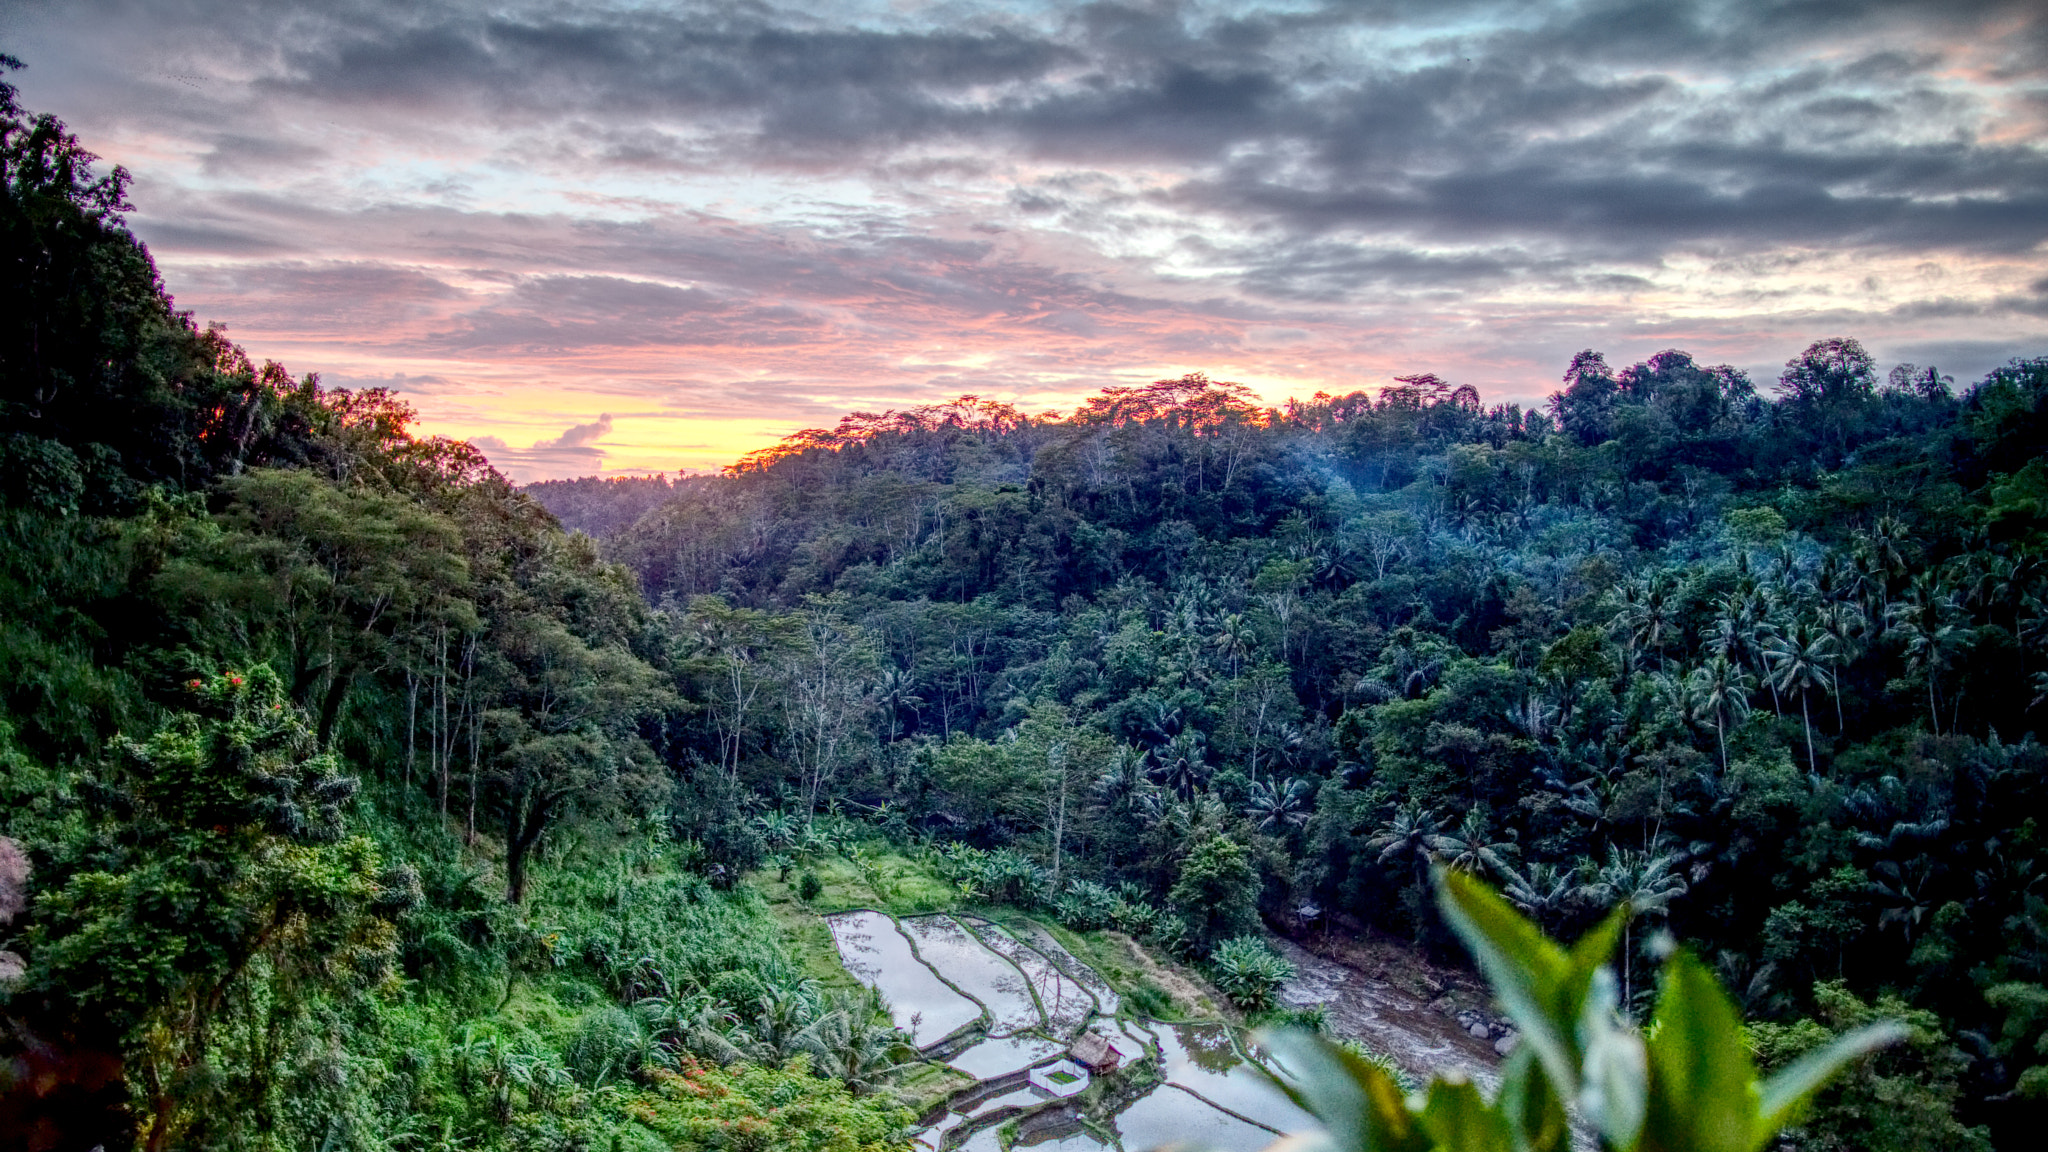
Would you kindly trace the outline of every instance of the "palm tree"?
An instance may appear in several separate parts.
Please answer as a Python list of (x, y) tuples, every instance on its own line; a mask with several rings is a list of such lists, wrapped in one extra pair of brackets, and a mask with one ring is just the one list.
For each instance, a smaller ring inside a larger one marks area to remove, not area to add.
[(889, 741), (893, 743), (898, 737), (900, 730), (900, 714), (903, 709), (915, 709), (926, 701), (915, 693), (915, 678), (911, 672), (898, 668), (892, 667), (884, 672), (876, 687), (876, 698), (886, 713), (889, 724)]
[(1247, 817), (1252, 819), (1260, 832), (1283, 831), (1304, 825), (1310, 816), (1307, 807), (1309, 788), (1306, 782), (1295, 778), (1288, 778), (1283, 781), (1266, 780), (1254, 783), (1251, 788), (1249, 801), (1244, 810)]
[(1417, 887), (1426, 887), (1427, 870), (1435, 849), (1443, 839), (1439, 834), (1452, 818), (1423, 807), (1418, 801), (1411, 799), (1397, 810), (1389, 821), (1381, 826), (1363, 847), (1368, 852), (1376, 852), (1379, 865), (1390, 865), (1405, 856), (1412, 859)]
[(1769, 656), (1773, 666), (1774, 687), (1788, 692), (1798, 691), (1809, 757), (1809, 772), (1818, 775), (1811, 729), (1808, 696), (1813, 688), (1827, 689), (1832, 686), (1833, 678), (1827, 669), (1833, 658), (1833, 637), (1817, 625), (1802, 621), (1774, 639)]
[(1439, 860), (1451, 870), (1475, 873), (1484, 868), (1497, 874), (1506, 874), (1510, 869), (1505, 857), (1517, 847), (1511, 843), (1491, 841), (1489, 820), (1483, 809), (1476, 807), (1467, 812), (1454, 833), (1437, 837), (1432, 847)]
[(1578, 888), (1572, 870), (1548, 863), (1532, 863), (1524, 873), (1507, 867), (1503, 872), (1505, 883), (1503, 895), (1523, 911), (1547, 927), (1567, 908)]
[(1872, 869), (1871, 889), (1886, 906), (1879, 918), (1880, 929), (1894, 923), (1899, 924), (1908, 943), (1921, 923), (1938, 903), (1935, 894), (1939, 868), (1930, 857), (1922, 855), (1902, 864), (1894, 860), (1879, 861)]
[(878, 995), (871, 989), (833, 994), (823, 1006), (825, 1011), (793, 1038), (795, 1048), (813, 1054), (819, 1068), (844, 1082), (854, 1093), (863, 1094), (877, 1090), (883, 1076), (918, 1055), (901, 1030), (889, 1023)]
[(1820, 625), (1834, 641), (1829, 666), (1831, 677), (1831, 692), (1838, 712), (1838, 735), (1845, 730), (1840, 683), (1840, 671), (1860, 655), (1862, 639), (1868, 627), (1868, 618), (1857, 604), (1843, 601), (1823, 605), (1819, 618)]
[(1688, 684), (1691, 690), (1695, 717), (1712, 716), (1715, 725), (1722, 771), (1727, 772), (1725, 729), (1727, 720), (1731, 715), (1738, 721), (1747, 716), (1751, 708), (1748, 694), (1754, 688), (1755, 680), (1742, 666), (1729, 659), (1726, 654), (1718, 654), (1690, 674)]
[(1937, 736), (1940, 732), (1938, 713), (1938, 687), (1942, 675), (1957, 662), (1967, 646), (1968, 635), (1950, 620), (1956, 613), (1952, 596), (1943, 596), (1923, 574), (1908, 591), (1908, 599), (1888, 606), (1886, 613), (1904, 640), (1910, 669), (1927, 675), (1931, 726)]
[(1139, 748), (1129, 745), (1118, 745), (1111, 754), (1107, 763), (1095, 782), (1096, 794), (1104, 809), (1111, 812), (1120, 812), (1130, 809), (1150, 784), (1146, 777), (1144, 752)]
[(1889, 595), (1890, 587), (1909, 572), (1913, 545), (1904, 522), (1888, 515), (1879, 518), (1868, 533), (1859, 534), (1858, 556), (1869, 575), (1880, 581), (1882, 594)]
[(1664, 573), (1660, 572), (1651, 577), (1639, 577), (1625, 583), (1618, 592), (1622, 607), (1614, 622), (1629, 652), (1654, 648), (1661, 657), (1675, 626), (1677, 608), (1670, 581)]
[(1166, 785), (1184, 799), (1190, 798), (1207, 780), (1208, 772), (1204, 759), (1203, 742), (1199, 733), (1192, 730), (1182, 730), (1154, 753), (1157, 763), (1155, 773)]
[(1638, 916), (1667, 914), (1671, 902), (1688, 891), (1688, 884), (1671, 869), (1677, 860), (1673, 855), (1652, 856), (1648, 853), (1610, 847), (1609, 859), (1579, 890), (1581, 895), (1612, 905), (1627, 904), (1630, 916), (1624, 927), (1624, 964), (1622, 1005), (1630, 1005), (1632, 970), (1632, 921)]
[(746, 1021), (744, 1034), (756, 1059), (766, 1062), (780, 1062), (800, 1051), (799, 1038), (802, 1032), (816, 1020), (819, 1014), (818, 990), (814, 982), (806, 980), (792, 987), (769, 987), (755, 999), (751, 1018)]
[(1228, 613), (1217, 619), (1217, 631), (1211, 640), (1211, 645), (1228, 663), (1233, 677), (1237, 675), (1243, 659), (1255, 648), (1257, 639), (1254, 625), (1241, 613)]

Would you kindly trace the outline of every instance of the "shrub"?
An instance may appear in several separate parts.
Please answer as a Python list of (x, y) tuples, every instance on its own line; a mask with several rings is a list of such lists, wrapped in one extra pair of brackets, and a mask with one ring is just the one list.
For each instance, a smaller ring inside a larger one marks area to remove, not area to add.
[(1251, 936), (1240, 936), (1224, 942), (1211, 956), (1212, 975), (1219, 988), (1237, 1004), (1249, 1011), (1264, 1011), (1272, 1007), (1279, 987), (1295, 974), (1294, 966), (1276, 953), (1261, 939)]
[(799, 877), (797, 892), (800, 899), (807, 903), (814, 901), (822, 894), (823, 885), (819, 877), (814, 872), (806, 871)]
[(1055, 901), (1054, 912), (1063, 924), (1077, 931), (1091, 931), (1113, 924), (1120, 900), (1117, 894), (1101, 884), (1087, 881), (1072, 881), (1067, 886), (1067, 891)]

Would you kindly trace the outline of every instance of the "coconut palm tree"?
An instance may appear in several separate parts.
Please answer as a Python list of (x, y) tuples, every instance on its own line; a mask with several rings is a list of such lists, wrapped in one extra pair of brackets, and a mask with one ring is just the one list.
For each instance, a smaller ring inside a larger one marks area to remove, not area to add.
[(1688, 885), (1673, 869), (1677, 858), (1670, 854), (1654, 856), (1646, 852), (1610, 847), (1609, 860), (1590, 876), (1578, 891), (1581, 896), (1611, 905), (1627, 904), (1630, 919), (1624, 928), (1622, 1005), (1631, 1004), (1632, 972), (1632, 922), (1638, 916), (1667, 915), (1671, 902), (1688, 891)]
[(1309, 785), (1298, 778), (1288, 778), (1282, 781), (1265, 780), (1254, 783), (1251, 787), (1249, 800), (1244, 810), (1246, 816), (1254, 821), (1256, 828), (1262, 832), (1283, 832), (1304, 825), (1310, 816), (1308, 809)]
[(1928, 683), (1930, 722), (1934, 733), (1939, 735), (1939, 685), (1944, 674), (1959, 661), (1968, 645), (1968, 634), (1952, 621), (1957, 612), (1952, 596), (1944, 595), (1924, 573), (1908, 590), (1908, 598), (1887, 606), (1886, 614), (1903, 640), (1910, 669), (1926, 674)]
[(1418, 801), (1412, 799), (1394, 812), (1393, 816), (1377, 830), (1364, 846), (1365, 851), (1377, 853), (1377, 862), (1384, 866), (1394, 864), (1404, 857), (1411, 860), (1418, 887), (1426, 887), (1428, 871), (1434, 852), (1444, 840), (1440, 833), (1452, 817), (1424, 808)]
[(888, 718), (889, 730), (888, 740), (893, 743), (898, 737), (901, 730), (901, 714), (904, 709), (914, 710), (926, 702), (915, 691), (915, 677), (910, 671), (890, 666), (876, 683), (875, 696)]
[(878, 995), (871, 989), (831, 994), (818, 1017), (793, 1038), (793, 1047), (813, 1055), (817, 1068), (839, 1079), (858, 1095), (878, 1090), (885, 1075), (918, 1055), (901, 1030), (891, 1024)]
[(1156, 766), (1153, 773), (1184, 800), (1189, 798), (1207, 782), (1208, 770), (1204, 760), (1203, 740), (1199, 733), (1189, 728), (1178, 732), (1163, 746), (1155, 750)]
[(1256, 629), (1250, 620), (1241, 613), (1231, 613), (1221, 616), (1216, 622), (1217, 631), (1211, 639), (1211, 646), (1227, 662), (1233, 677), (1237, 675), (1244, 659), (1256, 646), (1257, 640)]
[(1774, 639), (1769, 652), (1775, 688), (1785, 692), (1797, 692), (1800, 700), (1806, 743), (1809, 755), (1809, 772), (1817, 775), (1816, 757), (1812, 738), (1808, 697), (1813, 689), (1830, 689), (1834, 681), (1829, 667), (1833, 659), (1833, 637), (1817, 624), (1802, 621)]
[(1572, 870), (1549, 863), (1538, 862), (1529, 865), (1526, 871), (1518, 871), (1510, 867), (1503, 870), (1505, 886), (1502, 893), (1520, 909), (1547, 927), (1553, 925), (1571, 903), (1579, 887)]
[(1506, 874), (1509, 870), (1506, 857), (1515, 851), (1516, 845), (1506, 842), (1493, 842), (1490, 835), (1490, 822), (1483, 809), (1476, 807), (1468, 811), (1454, 832), (1437, 837), (1432, 847), (1437, 860), (1452, 870), (1476, 873), (1483, 868), (1496, 874)]
[(1860, 655), (1869, 624), (1869, 619), (1857, 604), (1845, 601), (1836, 601), (1822, 605), (1818, 622), (1833, 640), (1833, 648), (1828, 668), (1831, 675), (1831, 693), (1838, 713), (1838, 734), (1844, 731), (1845, 727), (1841, 695), (1840, 676), (1842, 670)]
[(1727, 722), (1731, 717), (1739, 722), (1751, 711), (1749, 692), (1755, 687), (1755, 678), (1725, 654), (1717, 654), (1689, 675), (1688, 684), (1691, 690), (1695, 718), (1711, 716), (1714, 722), (1722, 771), (1728, 770), (1725, 731)]

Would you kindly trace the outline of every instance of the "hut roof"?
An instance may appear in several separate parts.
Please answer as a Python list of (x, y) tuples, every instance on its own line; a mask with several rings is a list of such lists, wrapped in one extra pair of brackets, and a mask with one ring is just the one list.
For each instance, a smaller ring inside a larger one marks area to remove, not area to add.
[(1094, 1070), (1113, 1068), (1120, 1060), (1122, 1054), (1107, 1038), (1093, 1031), (1083, 1033), (1071, 1046), (1070, 1053), (1074, 1059)]

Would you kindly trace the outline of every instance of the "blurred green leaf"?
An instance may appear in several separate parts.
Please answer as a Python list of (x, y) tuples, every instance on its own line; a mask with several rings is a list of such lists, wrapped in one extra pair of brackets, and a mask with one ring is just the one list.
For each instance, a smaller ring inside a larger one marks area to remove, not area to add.
[(1420, 1125), (1437, 1147), (1458, 1149), (1462, 1152), (1514, 1152), (1516, 1146), (1511, 1125), (1506, 1117), (1490, 1108), (1475, 1086), (1467, 1080), (1436, 1079), (1430, 1086), (1425, 1107), (1420, 1117)]
[(1768, 1134), (1759, 1129), (1755, 1069), (1742, 1036), (1740, 1016), (1707, 970), (1688, 951), (1680, 950), (1665, 965), (1656, 1014), (1657, 1026), (1648, 1042), (1651, 1076), (1649, 1104), (1642, 1150), (1662, 1152), (1754, 1152)]
[(1347, 1152), (1427, 1152), (1433, 1141), (1420, 1130), (1397, 1084), (1385, 1071), (1340, 1047), (1304, 1031), (1288, 1029), (1260, 1033), (1259, 1042), (1295, 1075), (1289, 1080), (1261, 1072), (1299, 1106), (1319, 1118), (1329, 1135), (1329, 1147)]

